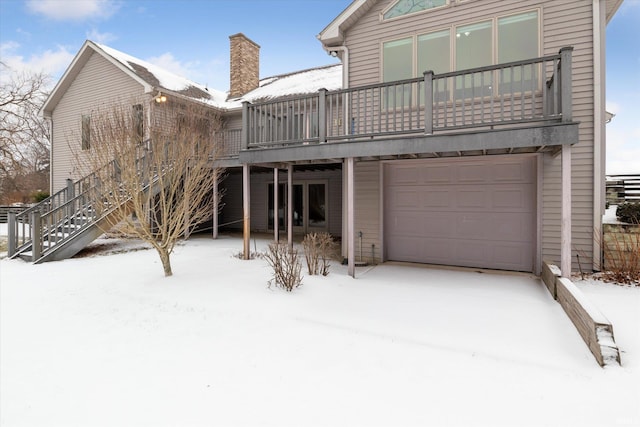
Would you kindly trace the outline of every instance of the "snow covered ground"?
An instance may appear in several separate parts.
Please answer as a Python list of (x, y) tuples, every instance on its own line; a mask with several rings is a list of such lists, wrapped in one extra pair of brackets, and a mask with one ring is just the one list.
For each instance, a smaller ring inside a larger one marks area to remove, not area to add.
[[(577, 283), (612, 322), (624, 366), (601, 369), (562, 310), (535, 277), (513, 274), (494, 274), (389, 264), (358, 268), (356, 280), (349, 277), (344, 266), (332, 265), (329, 277), (304, 277), (303, 286), (291, 293), (266, 286), (271, 273), (263, 259), (244, 261), (234, 257), (242, 247), (241, 239), (224, 236), (218, 240), (197, 236), (178, 248), (173, 257), (174, 277), (164, 279), (156, 252), (149, 250), (72, 259), (35, 266), (15, 260), (0, 260), (0, 426), (10, 426), (446, 426), (640, 426), (640, 289), (590, 282)], [(129, 242), (128, 249), (141, 248)], [(108, 249), (117, 253), (119, 244)]]

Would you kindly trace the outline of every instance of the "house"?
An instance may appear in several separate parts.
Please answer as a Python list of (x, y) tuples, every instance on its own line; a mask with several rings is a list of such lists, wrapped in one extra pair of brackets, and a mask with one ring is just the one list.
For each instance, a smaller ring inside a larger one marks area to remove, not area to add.
[(249, 252), (249, 230), (288, 234), (325, 230), (342, 237), (343, 254), (353, 275), (356, 258), (377, 262), (391, 260), (532, 272), (538, 274), (543, 260), (560, 264), (564, 275), (580, 266), (584, 270), (600, 269), (601, 249), (593, 234), (604, 211), (605, 95), (605, 28), (623, 0), (566, 1), (542, 0), (355, 0), (317, 36), (324, 50), (341, 60), (341, 65), (259, 80), (259, 46), (241, 34), (231, 36), (231, 85), (229, 95), (177, 78), (127, 55), (87, 41), (42, 109), (53, 124), (52, 191), (65, 190), (71, 171), (66, 150), (71, 129), (80, 134), (81, 118), (100, 99), (124, 99), (136, 93), (150, 112), (159, 96), (192, 99), (222, 111), (227, 122), (219, 137), (228, 154), (213, 166), (226, 168), (227, 178), (219, 184), (226, 189), (221, 215), (213, 219), (213, 228), (234, 227), (245, 230), (245, 255)]

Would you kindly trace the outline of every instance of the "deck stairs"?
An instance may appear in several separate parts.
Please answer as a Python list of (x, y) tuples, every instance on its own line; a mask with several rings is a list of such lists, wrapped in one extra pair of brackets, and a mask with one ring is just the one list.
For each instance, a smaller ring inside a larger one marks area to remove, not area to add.
[[(100, 192), (100, 176), (105, 176), (102, 170), (102, 174), (92, 173), (76, 181), (68, 180), (66, 187), (34, 206), (22, 212), (9, 215), (9, 244), (8, 257), (19, 258), (36, 264), (44, 262), (60, 260), (72, 257), (107, 230), (114, 221), (114, 216), (123, 214), (121, 207), (129, 209), (130, 198), (122, 196), (120, 206), (110, 206), (103, 201), (98, 210), (93, 204), (101, 198), (94, 196)], [(157, 193), (159, 176), (156, 174), (142, 181), (140, 191)], [(116, 174), (118, 170), (117, 163), (113, 161), (104, 167), (111, 173)], [(144, 153), (139, 158), (139, 164), (143, 164)]]

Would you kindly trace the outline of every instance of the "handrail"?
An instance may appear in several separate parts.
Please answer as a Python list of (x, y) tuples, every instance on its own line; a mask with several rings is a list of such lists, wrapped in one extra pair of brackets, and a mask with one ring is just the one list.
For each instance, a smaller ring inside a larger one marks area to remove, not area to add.
[[(329, 141), (351, 141), (422, 133), (426, 135), (442, 131), (524, 124), (534, 122), (571, 121), (571, 62), (572, 48), (562, 48), (558, 54), (438, 74), (427, 72), (421, 77), (372, 84), (329, 91), (322, 89), (317, 93), (243, 104), (243, 136), (242, 147), (246, 149), (321, 143)], [(563, 74), (561, 65), (565, 60), (568, 64)]]

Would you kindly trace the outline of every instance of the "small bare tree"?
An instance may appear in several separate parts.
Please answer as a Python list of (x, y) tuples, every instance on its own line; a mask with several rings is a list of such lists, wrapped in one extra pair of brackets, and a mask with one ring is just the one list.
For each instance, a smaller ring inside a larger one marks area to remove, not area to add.
[(106, 231), (117, 224), (123, 230), (149, 243), (157, 252), (161, 260), (165, 276), (172, 276), (170, 256), (178, 240), (189, 236), (196, 226), (214, 215), (213, 196), (214, 184), (219, 177), (220, 171), (212, 166), (219, 148), (214, 139), (215, 131), (221, 128), (221, 117), (216, 110), (194, 103), (180, 103), (171, 99), (153, 109), (150, 130), (144, 131), (144, 118), (140, 104), (118, 104), (103, 111), (95, 112), (84, 122), (83, 150), (75, 152), (80, 170), (94, 172), (93, 186), (90, 192), (91, 206), (97, 211), (98, 217), (107, 219)]

